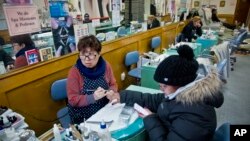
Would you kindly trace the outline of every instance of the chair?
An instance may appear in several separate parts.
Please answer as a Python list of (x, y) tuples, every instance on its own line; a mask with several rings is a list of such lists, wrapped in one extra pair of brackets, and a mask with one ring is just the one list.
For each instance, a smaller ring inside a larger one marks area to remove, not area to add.
[(220, 76), (220, 78), (222, 81), (226, 81), (225, 74), (226, 76), (225, 72), (226, 73), (224, 70), (227, 64), (227, 59), (224, 59), (218, 63), (217, 66), (217, 70)]
[(230, 53), (231, 67), (232, 72), (234, 69), (232, 66), (233, 66), (236, 61), (236, 57), (234, 56), (233, 55), (234, 52), (240, 50), (241, 50), (240, 47), (240, 46), (243, 41), (247, 36), (247, 31), (244, 31), (240, 32), (238, 36), (231, 40), (229, 44)]
[(180, 42), (185, 41), (185, 40), (182, 33), (181, 33), (177, 35), (175, 39), (175, 44), (179, 43)]
[(219, 127), (217, 128), (213, 137), (212, 141), (230, 141), (230, 125), (229, 123), (225, 123), (223, 124)]
[(161, 38), (158, 36), (154, 37), (153, 37), (151, 41), (151, 49), (153, 52), (156, 48), (160, 47), (161, 42)]
[(125, 57), (125, 66), (129, 67), (130, 71), (129, 69), (128, 75), (138, 79), (141, 79), (141, 68), (135, 67), (137, 68), (131, 69), (131, 67), (133, 64), (137, 64), (137, 63), (139, 60), (139, 52), (137, 51), (131, 51), (133, 52), (128, 52)]
[(118, 28), (117, 33), (118, 37), (122, 37), (126, 36), (127, 32), (125, 27), (123, 26), (122, 26)]
[[(53, 83), (51, 86), (51, 96), (54, 101), (58, 101), (67, 99), (67, 95), (66, 86), (67, 79), (66, 78), (64, 79), (58, 80), (54, 82)], [(68, 113), (68, 107), (66, 106), (62, 108), (57, 112), (57, 117), (59, 120), (62, 126), (62, 127), (67, 128), (68, 128), (70, 123), (71, 123), (71, 120)]]

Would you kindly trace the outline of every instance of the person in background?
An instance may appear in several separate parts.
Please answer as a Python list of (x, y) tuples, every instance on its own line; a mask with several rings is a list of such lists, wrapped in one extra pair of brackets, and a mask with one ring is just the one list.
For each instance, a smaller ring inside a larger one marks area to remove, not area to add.
[(85, 13), (84, 16), (83, 23), (90, 23), (91, 21), (88, 13)]
[(228, 24), (230, 23), (223, 22), (218, 18), (217, 13), (217, 9), (213, 8), (212, 10), (212, 14), (211, 18), (212, 22), (221, 22), (223, 26), (225, 26), (227, 28), (234, 30), (236, 27), (236, 25)]
[(0, 62), (3, 61), (4, 65), (4, 67), (8, 70), (12, 70), (10, 69), (14, 68), (14, 64), (15, 60), (7, 53), (2, 49), (0, 49)]
[(217, 16), (217, 9), (212, 9), (212, 13), (211, 20), (214, 22), (221, 22)]
[(84, 121), (84, 119), (87, 119), (94, 114), (103, 107), (109, 102), (109, 96), (116, 92), (118, 88), (116, 82), (112, 69), (109, 63), (103, 59), (103, 58), (100, 54), (102, 47), (101, 43), (98, 40), (94, 35), (90, 35), (84, 37), (80, 39), (77, 46), (79, 53), (79, 57), (76, 62), (76, 63), (70, 70), (68, 75), (67, 84), (67, 89), (68, 103), (69, 113), (72, 123), (78, 124)]
[(222, 83), (217, 72), (216, 68), (208, 68), (208, 74), (205, 75), (197, 74), (199, 63), (195, 60), (192, 48), (187, 45), (182, 45), (177, 49), (178, 55), (173, 55), (168, 57), (161, 62), (157, 68), (154, 75), (154, 80), (158, 82), (163, 93), (155, 94), (151, 94), (125, 90), (120, 92), (120, 97), (117, 95), (111, 98), (116, 99), (122, 103), (127, 103), (125, 104), (132, 107), (135, 102), (144, 107), (146, 114), (139, 113), (139, 116), (143, 117), (144, 126), (149, 135), (150, 141), (210, 141), (212, 138), (216, 128), (216, 113), (214, 108), (218, 108), (223, 104), (224, 98), (222, 92), (221, 94)]
[(155, 4), (153, 3), (155, 2), (151, 2), (150, 7), (150, 15), (152, 15), (156, 16), (157, 13)]
[(153, 15), (149, 15), (148, 18), (148, 22), (147, 20), (148, 25), (148, 29), (157, 28), (155, 27), (160, 27), (160, 23), (157, 18)]
[(27, 60), (25, 56), (25, 51), (31, 50), (32, 49), (36, 49), (35, 46), (35, 45), (31, 38), (29, 34), (24, 34), (22, 35), (12, 36), (11, 39), (12, 44), (14, 53), (15, 53), (16, 61), (15, 59), (14, 67), (15, 69), (18, 68), (25, 66), (29, 65), (28, 64)]
[(202, 35), (202, 25), (201, 20), (199, 16), (195, 16), (183, 29), (181, 33), (181, 41), (186, 41), (191, 42), (193, 38), (194, 39), (197, 39), (197, 37)]
[(3, 61), (4, 65), (4, 67), (8, 70), (12, 69), (14, 66), (14, 59), (7, 53), (2, 49), (1, 49), (4, 44), (5, 46), (5, 42), (3, 38), (1, 36), (0, 39), (0, 62)]

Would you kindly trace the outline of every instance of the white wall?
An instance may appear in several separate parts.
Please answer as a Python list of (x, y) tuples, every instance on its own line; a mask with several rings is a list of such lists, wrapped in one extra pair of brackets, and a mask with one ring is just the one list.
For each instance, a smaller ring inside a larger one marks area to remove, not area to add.
[(220, 7), (220, 1), (222, 0), (193, 0), (193, 2), (192, 6), (194, 7), (194, 2), (196, 1), (200, 1), (200, 6), (203, 5), (216, 5), (218, 10), (217, 9), (218, 13), (219, 14), (233, 14), (235, 13), (236, 3), (237, 5), (237, 0), (225, 0), (225, 5), (224, 7)]
[(237, 5), (237, 0), (225, 0), (225, 7), (219, 7), (220, 3), (220, 0), (210, 0), (210, 5), (216, 5), (218, 10), (217, 9), (219, 15), (220, 14), (233, 14), (235, 13), (236, 3)]

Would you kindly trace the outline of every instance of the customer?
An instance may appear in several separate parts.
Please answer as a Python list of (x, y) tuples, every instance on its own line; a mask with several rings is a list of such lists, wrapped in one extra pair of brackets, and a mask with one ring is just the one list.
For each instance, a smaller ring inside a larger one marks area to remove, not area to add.
[(199, 16), (195, 16), (184, 28), (181, 33), (182, 37), (181, 36), (181, 41), (186, 41), (191, 42), (193, 38), (194, 39), (197, 39), (197, 37), (202, 35), (202, 28), (201, 30), (202, 25), (201, 20)]
[(79, 40), (77, 47), (79, 52), (79, 57), (77, 60), (75, 65), (70, 70), (68, 75), (67, 84), (68, 106), (69, 110), (69, 114), (71, 118), (72, 123), (79, 123), (83, 122), (84, 118), (87, 119), (94, 114), (103, 107), (109, 102), (109, 97), (106, 95), (111, 95), (115, 92), (117, 92), (117, 86), (115, 78), (111, 67), (109, 63), (102, 58), (100, 54), (102, 47), (100, 43), (95, 36), (91, 35), (90, 36), (86, 36)]
[(155, 27), (160, 27), (160, 23), (154, 15), (149, 15), (148, 18), (148, 22), (147, 20), (148, 24), (148, 29), (157, 28)]
[(19, 68), (25, 66), (29, 65), (28, 64), (27, 60), (25, 56), (25, 52), (32, 49), (35, 49), (35, 45), (30, 36), (31, 35), (25, 34), (21, 35), (19, 35), (11, 37), (12, 44), (13, 46), (16, 59), (14, 65), (15, 70), (17, 68)]
[(228, 24), (230, 23), (223, 22), (218, 18), (217, 13), (217, 9), (212, 8), (214, 9), (212, 9), (212, 14), (211, 18), (212, 22), (221, 22), (223, 26), (225, 26), (227, 28), (234, 30), (236, 27), (236, 25)]
[[(148, 114), (147, 116), (140, 114), (143, 118), (145, 128), (149, 135), (151, 141), (209, 141), (213, 136), (216, 126), (216, 115), (214, 107), (219, 108), (222, 104), (224, 99), (222, 93), (220, 93), (222, 83), (219, 78), (217, 71), (213, 67), (206, 76), (196, 74), (198, 67), (198, 63), (194, 58), (193, 50), (188, 45), (183, 45), (178, 48), (179, 55), (174, 55), (170, 56), (161, 62), (157, 68), (154, 77), (155, 81), (159, 82), (160, 88), (163, 92), (163, 94), (150, 94), (133, 91), (122, 91), (120, 94), (120, 102), (124, 102), (131, 107), (135, 102), (144, 107)], [(119, 99), (119, 97), (113, 96), (113, 99)]]

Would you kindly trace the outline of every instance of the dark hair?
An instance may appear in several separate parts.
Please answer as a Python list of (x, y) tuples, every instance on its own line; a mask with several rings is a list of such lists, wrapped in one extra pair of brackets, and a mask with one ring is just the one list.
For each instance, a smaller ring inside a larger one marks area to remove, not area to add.
[(212, 12), (212, 14), (215, 12), (217, 12), (217, 9), (213, 8), (211, 12)]
[(5, 45), (5, 43), (4, 39), (0, 36), (0, 46)]
[(100, 41), (93, 35), (87, 35), (89, 36), (85, 36), (80, 39), (77, 46), (79, 52), (84, 52), (87, 47), (89, 47), (93, 50), (98, 51), (96, 52), (100, 53), (102, 48)]
[(34, 43), (31, 38), (29, 34), (25, 34), (21, 35), (13, 36), (11, 38), (11, 42), (14, 43), (18, 43), (20, 45), (25, 44), (25, 47), (34, 47), (35, 46)]

